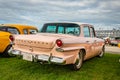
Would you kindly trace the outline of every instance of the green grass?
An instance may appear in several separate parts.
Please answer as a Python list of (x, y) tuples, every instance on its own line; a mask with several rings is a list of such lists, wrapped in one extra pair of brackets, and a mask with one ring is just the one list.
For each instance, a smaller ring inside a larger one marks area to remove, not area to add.
[(68, 66), (59, 65), (49, 64), (43, 64), (35, 63), (27, 61), (21, 60), (23, 59), (19, 59), (16, 57), (6, 58), (0, 57), (0, 80), (120, 80), (120, 65), (119, 58), (120, 60), (120, 55), (116, 54), (104, 54), (106, 55), (102, 58), (100, 58), (96, 57), (91, 59), (84, 62), (82, 68), (78, 71), (74, 71), (70, 69), (72, 67)]

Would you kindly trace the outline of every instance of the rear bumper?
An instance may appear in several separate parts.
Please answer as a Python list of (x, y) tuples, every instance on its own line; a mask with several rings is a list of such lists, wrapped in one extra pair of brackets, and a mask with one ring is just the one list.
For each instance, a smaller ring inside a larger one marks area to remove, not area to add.
[(35, 61), (46, 62), (50, 63), (63, 64), (63, 66), (66, 62), (65, 59), (64, 59), (60, 57), (56, 57), (51, 55), (41, 54), (34, 54), (30, 53), (22, 52), (18, 50), (12, 50), (12, 54), (17, 55), (21, 55), (22, 56), (24, 60), (31, 61)]
[(12, 42), (10, 42), (11, 47), (13, 45), (15, 44)]

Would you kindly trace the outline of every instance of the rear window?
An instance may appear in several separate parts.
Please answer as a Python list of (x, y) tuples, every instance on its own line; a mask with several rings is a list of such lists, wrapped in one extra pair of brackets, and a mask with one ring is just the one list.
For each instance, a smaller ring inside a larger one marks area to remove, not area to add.
[(0, 27), (0, 31), (7, 31), (7, 28), (5, 27)]
[(12, 27), (8, 27), (2, 26), (1, 28), (0, 26), (0, 31), (5, 31), (9, 32), (13, 34), (20, 34), (18, 30), (17, 29)]
[(7, 31), (13, 34), (19, 34), (19, 31), (15, 28), (8, 28)]
[(41, 32), (46, 33), (52, 33), (65, 34), (73, 35), (77, 36), (80, 35), (80, 29), (79, 25), (70, 23), (52, 23), (50, 24), (45, 24), (42, 29)]

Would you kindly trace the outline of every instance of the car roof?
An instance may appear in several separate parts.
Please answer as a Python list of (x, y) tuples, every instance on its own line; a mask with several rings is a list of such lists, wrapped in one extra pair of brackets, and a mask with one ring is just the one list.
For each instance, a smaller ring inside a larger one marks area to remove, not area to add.
[(10, 27), (23, 28), (32, 28), (36, 29), (38, 27), (32, 26), (31, 26), (23, 24), (1, 24), (0, 26)]
[(72, 24), (85, 25), (94, 26), (88, 23), (78, 22), (50, 22), (45, 24), (55, 24), (53, 23), (58, 24), (63, 24), (61, 23), (65, 24), (69, 23)]

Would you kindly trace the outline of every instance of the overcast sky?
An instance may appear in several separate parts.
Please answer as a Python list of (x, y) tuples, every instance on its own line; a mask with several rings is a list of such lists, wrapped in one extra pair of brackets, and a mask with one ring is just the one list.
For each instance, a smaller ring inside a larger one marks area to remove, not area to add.
[(119, 26), (120, 28), (120, 0), (0, 0), (0, 24), (5, 23), (19, 23), (33, 25), (38, 26), (36, 27), (41, 28), (42, 25), (47, 22), (57, 22), (61, 21), (80, 22), (90, 23), (94, 25), (96, 29), (101, 29), (105, 27), (105, 29), (109, 29), (114, 27), (118, 29)]

